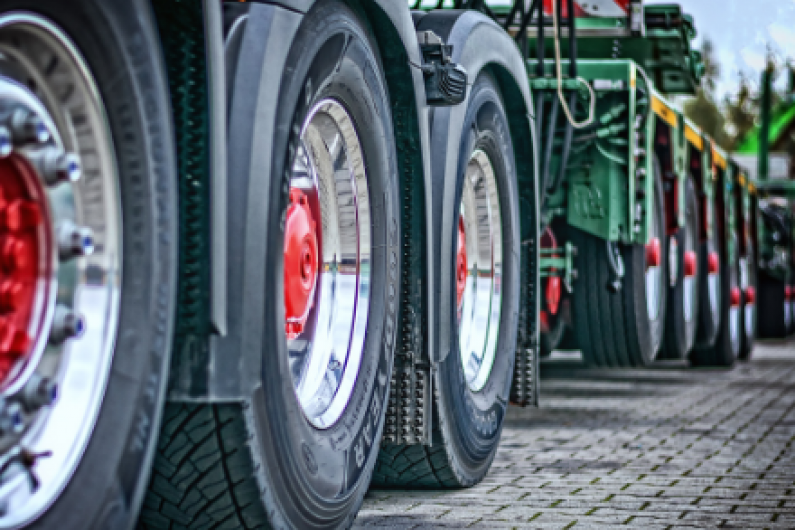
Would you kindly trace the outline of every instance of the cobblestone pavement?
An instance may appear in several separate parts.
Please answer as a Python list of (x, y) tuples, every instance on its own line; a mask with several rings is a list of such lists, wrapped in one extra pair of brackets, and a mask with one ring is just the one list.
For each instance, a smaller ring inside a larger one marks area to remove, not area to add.
[(649, 370), (606, 371), (582, 369), (576, 361), (544, 362), (540, 409), (510, 409), (499, 452), (487, 479), (472, 489), (453, 491), (370, 491), (354, 527), (359, 528), (579, 528), (583, 527), (704, 528), (795, 528), (795, 342), (757, 346), (753, 360), (730, 371), (685, 369), (683, 365), (665, 365)]

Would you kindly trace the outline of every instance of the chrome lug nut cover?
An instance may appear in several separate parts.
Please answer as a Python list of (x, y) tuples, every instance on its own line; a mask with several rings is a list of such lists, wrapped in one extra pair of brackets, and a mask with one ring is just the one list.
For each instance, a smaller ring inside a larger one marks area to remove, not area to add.
[(77, 257), (87, 256), (93, 253), (94, 247), (94, 240), (92, 230), (86, 227), (81, 227), (71, 222), (64, 222), (58, 228), (57, 233), (59, 254), (60, 260), (65, 261)]
[(85, 332), (86, 325), (83, 317), (64, 306), (58, 306), (55, 311), (50, 337), (50, 343), (55, 345), (60, 344), (69, 339), (78, 338)]
[(49, 186), (56, 186), (64, 182), (75, 183), (81, 178), (81, 169), (79, 159), (75, 154), (70, 153), (66, 153), (55, 147), (49, 147), (40, 151), (32, 153), (28, 156), (30, 161), (44, 181)]
[(11, 114), (9, 121), (9, 127), (15, 143), (19, 145), (30, 143), (46, 143), (50, 138), (50, 133), (45, 122), (37, 115), (32, 111), (21, 107), (14, 110)]

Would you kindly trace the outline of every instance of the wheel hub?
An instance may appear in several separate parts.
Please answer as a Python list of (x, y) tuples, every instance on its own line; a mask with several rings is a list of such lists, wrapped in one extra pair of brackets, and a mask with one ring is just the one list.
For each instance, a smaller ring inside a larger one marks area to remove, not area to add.
[(347, 109), (334, 99), (325, 99), (316, 104), (305, 119), (292, 168), (284, 241), (284, 290), (286, 343), (294, 391), (306, 419), (316, 428), (329, 428), (339, 420), (353, 394), (363, 355), (370, 307), (371, 277), (371, 218), (368, 177), (361, 143)]
[(49, 21), (31, 13), (15, 12), (0, 16), (0, 471), (0, 528), (26, 526), (53, 503), (70, 479), (94, 430), (96, 419), (103, 402), (116, 341), (121, 287), (121, 211), (118, 172), (106, 113), (90, 70), (69, 38)]
[(303, 332), (309, 312), (313, 305), (313, 299), (317, 278), (318, 242), (315, 222), (311, 212), (306, 194), (297, 187), (290, 190), (285, 230), (284, 261), (284, 283), (286, 320), (285, 331), (288, 339), (294, 339)]
[(468, 268), (467, 259), (466, 236), (466, 230), (463, 216), (460, 215), (458, 225), (458, 238), (456, 262), (456, 285), (457, 307), (459, 311), (463, 302), (463, 298), (466, 287), (467, 274)]
[(684, 255), (684, 276), (688, 278), (692, 278), (696, 276), (697, 272), (697, 256), (696, 252), (692, 251), (687, 251)]
[(41, 178), (24, 158), (16, 154), (12, 154), (0, 161), (0, 239), (2, 246), (0, 264), (0, 386), (4, 386), (19, 372), (30, 353), (33, 343), (28, 331), (37, 327), (36, 319), (43, 318), (34, 311), (36, 298), (46, 292), (52, 280), (49, 268), (39, 266), (49, 262), (48, 252), (52, 239), (52, 234), (48, 229), (52, 224), (48, 217), (46, 200), (41, 184)]
[(708, 273), (711, 275), (719, 273), (719, 257), (717, 252), (710, 252), (708, 256)]
[(647, 269), (660, 266), (662, 262), (661, 245), (660, 239), (655, 237), (648, 242), (646, 246), (646, 267)]
[(501, 312), (502, 250), (502, 221), (495, 170), (487, 154), (481, 150), (475, 150), (470, 157), (464, 178), (459, 221), (463, 220), (465, 229), (458, 234), (465, 236), (467, 255), (463, 292), (457, 313), (460, 359), (469, 389), (473, 392), (479, 392), (488, 382), (495, 361)]

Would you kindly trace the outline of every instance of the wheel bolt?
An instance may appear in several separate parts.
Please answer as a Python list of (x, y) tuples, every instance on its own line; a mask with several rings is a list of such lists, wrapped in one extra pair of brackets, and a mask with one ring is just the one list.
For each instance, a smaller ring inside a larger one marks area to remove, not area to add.
[(17, 145), (28, 143), (46, 143), (50, 138), (50, 134), (44, 121), (38, 116), (27, 109), (19, 108), (13, 112), (9, 121), (9, 127), (14, 140)]
[(74, 153), (66, 153), (55, 147), (51, 147), (29, 155), (29, 159), (46, 184), (49, 186), (55, 186), (64, 182), (77, 182), (81, 177), (81, 169), (79, 159)]
[(23, 388), (19, 397), (24, 408), (28, 411), (35, 411), (45, 406), (49, 406), (56, 400), (58, 393), (58, 386), (52, 379), (34, 374)]
[(0, 407), (0, 432), (5, 433), (12, 433), (19, 434), (24, 428), (24, 412), (20, 403), (3, 401)]
[(84, 333), (86, 327), (85, 322), (83, 317), (65, 306), (60, 305), (56, 308), (50, 335), (50, 343), (56, 345), (61, 344), (69, 339), (78, 338)]
[(0, 283), (0, 311), (9, 312), (20, 306), (24, 299), (25, 292), (23, 286), (19, 283), (12, 280), (7, 280)]
[(10, 155), (13, 150), (13, 144), (11, 134), (8, 128), (4, 126), (0, 126), (0, 158), (4, 158)]
[(41, 209), (35, 202), (18, 199), (11, 203), (3, 212), (3, 224), (10, 232), (20, 232), (38, 226), (42, 221), (42, 214)]
[(87, 256), (93, 253), (94, 247), (93, 233), (90, 228), (78, 226), (71, 222), (63, 222), (58, 229), (59, 258), (64, 261), (77, 257)]
[(0, 261), (4, 269), (8, 272), (20, 272), (26, 270), (29, 264), (29, 258), (27, 246), (23, 240), (12, 237), (7, 237), (4, 241), (0, 250)]

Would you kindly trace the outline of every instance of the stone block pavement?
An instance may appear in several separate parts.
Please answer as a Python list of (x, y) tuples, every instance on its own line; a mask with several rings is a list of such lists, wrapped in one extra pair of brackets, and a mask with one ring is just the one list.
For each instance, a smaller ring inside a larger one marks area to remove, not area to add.
[(455, 491), (412, 491), (378, 490), (369, 492), (354, 528), (406, 529), (433, 528), (548, 528), (641, 527), (645, 529), (690, 528), (795, 528), (795, 342), (758, 345), (751, 362), (739, 364), (732, 370), (688, 369), (683, 364), (669, 363), (647, 370), (612, 371), (583, 368), (578, 361), (554, 360), (542, 363), (541, 409), (510, 408), (496, 460), (484, 481), (474, 488)]

